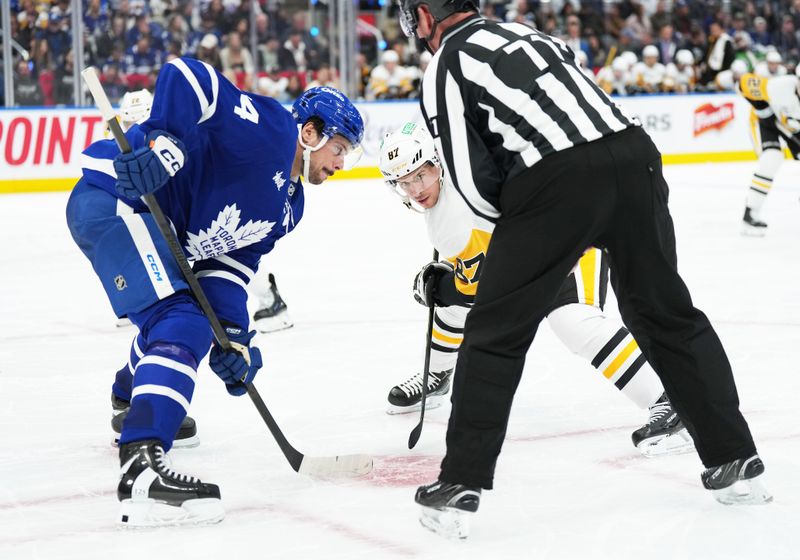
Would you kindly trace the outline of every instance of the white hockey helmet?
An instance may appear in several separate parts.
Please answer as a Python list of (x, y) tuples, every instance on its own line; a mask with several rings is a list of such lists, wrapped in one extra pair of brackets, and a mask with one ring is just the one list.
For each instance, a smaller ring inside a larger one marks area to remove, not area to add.
[(675, 59), (678, 64), (685, 65), (690, 65), (694, 64), (694, 56), (690, 50), (686, 49), (681, 49), (675, 54)]
[(730, 69), (735, 79), (739, 78), (748, 72), (748, 68), (747, 64), (744, 60), (740, 59), (735, 59), (731, 65)]
[(441, 167), (439, 158), (436, 152), (434, 142), (425, 125), (413, 122), (407, 122), (396, 131), (385, 135), (381, 142), (379, 150), (379, 168), (386, 184), (392, 188), (403, 200), (406, 206), (411, 207), (409, 196), (397, 187), (397, 181), (428, 163)]
[(611, 66), (613, 71), (621, 72), (625, 72), (629, 69), (628, 62), (622, 57), (616, 57), (612, 62)]
[(633, 51), (625, 51), (619, 55), (622, 59), (626, 61), (628, 65), (628, 69), (632, 68), (638, 61), (638, 57), (636, 55)]
[(770, 50), (766, 55), (766, 62), (771, 63), (782, 63), (782, 57), (780, 53), (776, 50)]
[(142, 90), (125, 93), (120, 104), (120, 110), (121, 120), (126, 123), (136, 123), (147, 119), (150, 114), (153, 96), (147, 89), (140, 89)]
[(643, 48), (642, 55), (643, 58), (654, 57), (658, 58), (659, 54), (658, 48), (654, 45), (648, 45)]

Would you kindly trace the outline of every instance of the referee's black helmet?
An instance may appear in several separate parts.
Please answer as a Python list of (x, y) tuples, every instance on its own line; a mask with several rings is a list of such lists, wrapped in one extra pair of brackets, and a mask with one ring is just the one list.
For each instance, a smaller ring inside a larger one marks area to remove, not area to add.
[(416, 10), (418, 6), (425, 5), (428, 7), (436, 22), (440, 22), (451, 15), (456, 13), (463, 12), (478, 11), (478, 0), (397, 0), (399, 9), (399, 19), (402, 30), (407, 37), (413, 37), (418, 23)]

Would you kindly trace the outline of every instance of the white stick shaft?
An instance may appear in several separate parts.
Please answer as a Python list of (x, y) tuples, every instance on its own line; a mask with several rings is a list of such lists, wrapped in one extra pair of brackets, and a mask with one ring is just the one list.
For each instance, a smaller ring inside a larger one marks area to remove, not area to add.
[(93, 98), (102, 115), (104, 120), (108, 121), (115, 118), (116, 115), (104, 91), (99, 79), (96, 68), (90, 66), (81, 72), (84, 81), (88, 87)]

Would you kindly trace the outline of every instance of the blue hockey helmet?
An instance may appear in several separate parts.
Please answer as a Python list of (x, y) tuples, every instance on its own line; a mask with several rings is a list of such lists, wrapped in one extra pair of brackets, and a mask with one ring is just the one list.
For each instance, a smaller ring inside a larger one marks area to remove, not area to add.
[(364, 134), (364, 125), (363, 120), (359, 112), (348, 98), (335, 88), (327, 87), (315, 87), (306, 91), (295, 100), (292, 110), (293, 117), (298, 124), (302, 126), (313, 117), (318, 117), (324, 122), (323, 135), (331, 137), (337, 134), (341, 135), (349, 141), (354, 148), (360, 145)]

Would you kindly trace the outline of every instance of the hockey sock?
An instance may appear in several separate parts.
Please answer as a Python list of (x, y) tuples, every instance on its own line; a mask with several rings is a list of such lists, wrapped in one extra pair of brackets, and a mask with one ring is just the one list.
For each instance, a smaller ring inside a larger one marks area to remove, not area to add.
[(585, 358), (609, 381), (640, 408), (646, 409), (651, 405), (663, 394), (664, 390), (659, 378), (646, 360), (630, 332), (618, 321), (606, 317), (599, 308), (583, 304), (569, 304), (554, 310), (548, 317), (548, 321), (555, 334), (571, 351)]
[(431, 347), (430, 372), (441, 372), (454, 369), (457, 359), (458, 351), (463, 339), (463, 329), (468, 309), (467, 307), (440, 307), (435, 310), (434, 322), (431, 334)]
[(112, 387), (113, 394), (118, 397), (127, 401), (131, 401), (131, 396), (133, 381), (133, 372), (138, 364), (143, 354), (142, 348), (145, 346), (145, 342), (141, 334), (137, 334), (132, 341), (128, 363), (116, 373), (115, 381)]
[(783, 154), (780, 150), (770, 149), (763, 152), (759, 158), (758, 165), (751, 179), (746, 201), (746, 205), (756, 217), (772, 187), (773, 180), (783, 160)]

